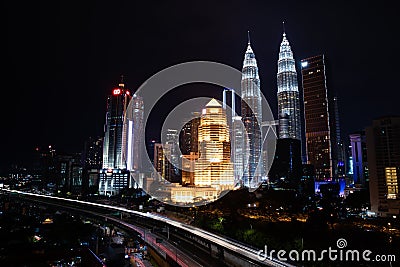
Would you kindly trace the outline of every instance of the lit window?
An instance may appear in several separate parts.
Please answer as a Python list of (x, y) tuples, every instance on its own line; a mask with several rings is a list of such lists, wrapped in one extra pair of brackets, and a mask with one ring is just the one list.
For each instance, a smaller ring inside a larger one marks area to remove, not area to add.
[(397, 171), (396, 167), (386, 167), (385, 169), (385, 173), (387, 189), (388, 194), (387, 195), (387, 199), (397, 199), (398, 193), (398, 182)]

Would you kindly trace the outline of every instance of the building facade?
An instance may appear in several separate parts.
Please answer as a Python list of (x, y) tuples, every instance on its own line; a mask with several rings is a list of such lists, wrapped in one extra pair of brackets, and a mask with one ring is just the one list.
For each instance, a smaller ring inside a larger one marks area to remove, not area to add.
[(359, 132), (355, 133), (349, 135), (351, 147), (352, 171), (354, 184), (357, 184), (365, 188), (368, 186), (369, 179), (368, 170), (367, 152), (366, 141), (366, 136), (364, 131)]
[(307, 159), (307, 163), (313, 164), (315, 173), (315, 179), (321, 181), (329, 181), (338, 179), (338, 156), (336, 123), (338, 123), (335, 119), (334, 98), (332, 93), (328, 89), (327, 84), (325, 55), (319, 55), (301, 60), (302, 71), (302, 81), (304, 106), (305, 132)]
[(173, 165), (170, 161), (172, 157), (172, 152), (173, 150), (171, 144), (167, 143), (166, 144), (156, 143), (154, 146), (154, 167), (156, 172), (155, 175), (158, 181), (162, 181), (163, 178), (167, 181), (172, 182), (180, 182), (175, 180), (176, 178), (175, 173), (175, 169)]
[(102, 158), (103, 150), (103, 137), (90, 137), (85, 141), (82, 156), (83, 168), (82, 173), (83, 171), (83, 180), (82, 185), (83, 189), (83, 193), (95, 193), (98, 191), (99, 179), (99, 173), (102, 168), (102, 164), (103, 156)]
[(294, 189), (299, 190), (300, 186), (300, 182), (302, 174), (301, 149), (301, 142), (299, 139), (291, 138), (281, 138), (277, 140), (276, 149), (274, 159), (268, 176), (269, 182), (272, 186), (277, 188)]
[(233, 166), (230, 159), (230, 139), (229, 128), (227, 123), (226, 112), (214, 98), (206, 106), (203, 110), (198, 131), (198, 136), (199, 158), (195, 164), (194, 183), (196, 187), (213, 187), (218, 191), (229, 190), (233, 189), (234, 183)]
[(124, 117), (124, 126), (126, 129), (122, 132), (124, 133), (123, 142), (123, 161), (126, 165), (126, 168), (133, 174), (137, 174), (141, 170), (142, 166), (142, 156), (145, 152), (145, 147), (143, 146), (144, 132), (144, 102), (142, 97), (134, 93), (131, 98)]
[(103, 169), (115, 168), (120, 169), (126, 169), (126, 163), (123, 159), (123, 155), (126, 145), (125, 138), (126, 140), (127, 125), (125, 125), (124, 117), (129, 103), (132, 97), (129, 91), (125, 89), (124, 83), (120, 83), (118, 87), (114, 88), (111, 95), (108, 96), (107, 103), (106, 122), (104, 128), (105, 136), (104, 134), (103, 153)]
[(281, 43), (278, 62), (277, 83), (278, 91), (277, 95), (278, 99), (278, 114), (280, 122), (284, 122), (284, 125), (279, 124), (279, 138), (291, 138), (301, 140), (301, 116), (299, 95), (297, 75), (294, 57), (288, 40), (285, 33), (283, 33), (283, 39)]
[(247, 144), (247, 137), (245, 134), (246, 132), (242, 120), (241, 116), (234, 116), (232, 119), (231, 143), (231, 156), (234, 169), (235, 185), (242, 187), (244, 186), (244, 182), (243, 178), (244, 172), (244, 166), (247, 165), (244, 161), (245, 144)]
[(243, 154), (244, 158), (243, 162), (247, 163), (244, 167), (243, 184), (245, 187), (254, 189), (258, 187), (261, 179), (263, 169), (262, 166), (262, 134), (261, 130), (262, 116), (262, 102), (260, 86), (260, 80), (258, 72), (258, 68), (256, 58), (250, 43), (250, 37), (248, 43), (243, 62), (241, 86), (241, 115), (243, 124), (247, 134), (247, 138)]
[(385, 117), (373, 120), (372, 125), (366, 128), (367, 159), (368, 161), (370, 198), (371, 206), (371, 210), (379, 216), (391, 216), (400, 214), (400, 196), (399, 192), (400, 172), (400, 116), (395, 117)]
[[(99, 190), (99, 195), (117, 195), (123, 189), (129, 187), (131, 183), (130, 172), (134, 167), (134, 152), (140, 152), (135, 150), (134, 144), (136, 139), (135, 134), (141, 135), (135, 131), (134, 121), (125, 119), (127, 114), (130, 117), (134, 117), (134, 113), (139, 109), (135, 103), (129, 105), (132, 98), (131, 92), (125, 88), (125, 85), (122, 80), (112, 91), (112, 94), (108, 96), (107, 101), (106, 123), (104, 129), (103, 152), (103, 163), (100, 171)], [(141, 101), (138, 101), (140, 106)], [(130, 108), (128, 111), (128, 104)]]

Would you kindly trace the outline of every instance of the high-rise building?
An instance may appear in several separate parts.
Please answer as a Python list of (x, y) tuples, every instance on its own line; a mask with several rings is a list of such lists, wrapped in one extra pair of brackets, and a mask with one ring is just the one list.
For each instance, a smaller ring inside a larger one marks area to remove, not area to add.
[(244, 166), (243, 185), (249, 188), (256, 188), (260, 184), (263, 169), (262, 166), (262, 134), (261, 130), (262, 116), (262, 102), (257, 62), (250, 42), (250, 38), (248, 38), (248, 43), (243, 62), (241, 86), (241, 117), (248, 137), (245, 146), (244, 153), (244, 162), (248, 163)]
[(103, 156), (102, 158), (103, 148), (103, 137), (90, 137), (85, 141), (82, 156), (83, 169), (82, 172), (82, 181), (83, 193), (95, 193), (98, 191), (99, 177), (100, 171), (102, 168), (102, 164)]
[(180, 132), (179, 137), (179, 142), (181, 153), (184, 155), (189, 155), (191, 151), (192, 135), (192, 119), (184, 124)]
[(192, 152), (188, 155), (183, 155), (182, 160), (182, 165), (184, 169), (182, 173), (182, 185), (175, 183), (170, 184), (167, 191), (170, 198), (171, 202), (182, 205), (197, 203), (205, 204), (218, 198), (234, 188), (234, 179), (233, 166), (231, 159), (230, 135), (226, 111), (217, 100), (212, 99), (205, 107), (202, 111), (198, 128), (198, 153)]
[(178, 156), (176, 149), (177, 145), (175, 142), (177, 138), (177, 130), (168, 129), (167, 140), (165, 144), (157, 143), (154, 144), (154, 157), (153, 161), (155, 172), (156, 170), (155, 176), (159, 182), (162, 178), (173, 183), (179, 183), (182, 181), (180, 175), (180, 171), (178, 168), (179, 160)]
[(150, 160), (153, 165), (154, 165), (154, 158), (155, 144), (158, 143), (155, 139), (150, 140), (147, 144), (147, 153)]
[(36, 147), (35, 149), (33, 167), (32, 165), (33, 172), (33, 176), (37, 183), (42, 184), (40, 185), (45, 186), (48, 184), (61, 184), (61, 181), (59, 179), (59, 173), (57, 173), (56, 168), (57, 163), (56, 156), (56, 150), (50, 145), (45, 148)]
[(98, 170), (102, 168), (102, 164), (103, 156), (102, 158), (103, 148), (103, 137), (90, 137), (85, 141), (82, 155), (82, 159), (83, 167), (86, 169), (98, 169)]
[(153, 148), (154, 146), (153, 159), (153, 165), (155, 170), (159, 175), (163, 176), (164, 162), (164, 156), (163, 147), (161, 143), (154, 143)]
[(343, 141), (341, 137), (340, 116), (339, 115), (339, 99), (336, 95), (330, 98), (332, 98), (333, 105), (332, 124), (333, 126), (331, 127), (334, 135), (333, 139), (335, 143), (332, 144), (333, 150), (333, 154), (336, 155), (336, 165), (337, 163), (336, 172), (336, 177), (340, 179), (340, 178), (344, 178), (346, 174), (346, 169), (348, 168), (347, 163), (347, 155), (345, 146)]
[(366, 128), (367, 158), (368, 162), (370, 198), (371, 210), (379, 216), (390, 216), (394, 215), (398, 216), (400, 212), (400, 195), (399, 191), (400, 175), (400, 116), (392, 117), (384, 117), (373, 120), (372, 125)]
[(338, 121), (335, 119), (334, 98), (332, 92), (328, 90), (327, 84), (325, 55), (319, 55), (301, 60), (304, 108), (306, 149), (307, 153), (307, 163), (314, 165), (315, 175), (315, 181), (325, 181), (336, 180), (338, 177), (338, 170), (337, 125)]
[[(83, 180), (82, 171), (82, 157), (81, 153), (75, 153), (67, 154), (63, 153), (59, 153), (54, 156), (54, 167), (55, 177), (55, 181), (53, 186), (48, 186), (55, 190), (59, 190), (65, 193), (67, 192), (80, 193), (82, 192), (82, 178)], [(49, 183), (53, 185), (53, 182)]]
[(277, 140), (275, 153), (273, 162), (270, 170), (268, 174), (269, 182), (272, 185), (277, 188), (294, 189), (298, 190), (300, 187), (300, 182), (302, 174), (301, 149), (301, 142), (299, 139), (291, 138), (281, 138)]
[(238, 185), (242, 187), (244, 186), (243, 182), (244, 168), (245, 163), (244, 152), (246, 141), (245, 131), (244, 126), (242, 122), (242, 118), (239, 116), (235, 116), (232, 118), (231, 151), (231, 156), (234, 168), (235, 186)]
[(183, 155), (188, 155), (192, 152), (197, 152), (198, 150), (198, 132), (197, 134), (199, 124), (200, 122), (200, 112), (192, 112), (192, 119), (185, 123), (180, 132), (179, 138), (180, 140), (179, 144), (180, 146), (181, 151)]
[(132, 158), (125, 155), (130, 155), (127, 150), (132, 151), (133, 130), (133, 126), (130, 121), (124, 119), (125, 117), (129, 103), (132, 98), (130, 91), (125, 88), (125, 84), (121, 81), (118, 86), (112, 90), (112, 94), (108, 96), (107, 103), (106, 121), (104, 129), (105, 132), (103, 144), (103, 165), (100, 173), (99, 190), (99, 194), (104, 195), (116, 195), (124, 188), (129, 187), (130, 175), (127, 164), (132, 165), (126, 161)]
[(194, 182), (195, 186), (206, 187), (212, 187), (216, 189), (220, 192), (224, 190), (229, 190), (233, 189), (234, 183), (233, 166), (230, 159), (230, 138), (225, 109), (213, 98), (205, 107), (202, 112), (200, 123), (198, 128), (199, 156), (198, 160), (195, 164)]
[(292, 138), (301, 140), (301, 125), (300, 106), (298, 84), (295, 62), (291, 48), (285, 32), (283, 34), (283, 39), (281, 43), (278, 62), (277, 83), (278, 91), (277, 95), (278, 97), (278, 114), (280, 121), (286, 123), (283, 125), (279, 124), (279, 138)]
[(167, 145), (169, 149), (167, 153), (164, 154), (167, 156), (168, 167), (170, 174), (170, 180), (168, 181), (175, 182), (181, 182), (181, 174), (180, 170), (181, 170), (180, 166), (181, 160), (179, 156), (179, 135), (178, 130), (174, 129), (167, 129), (166, 138), (166, 145)]
[(369, 179), (368, 170), (367, 152), (366, 141), (366, 136), (364, 131), (360, 131), (352, 134), (350, 134), (351, 153), (352, 157), (352, 171), (354, 184), (357, 184), (365, 188), (368, 186)]
[[(162, 177), (164, 179), (168, 181), (173, 182), (173, 170), (172, 165), (168, 159), (168, 157), (171, 157), (171, 145), (167, 144), (155, 143), (154, 146), (154, 167), (156, 172), (155, 177), (156, 175), (158, 181)], [(157, 176), (161, 176), (161, 177), (157, 177)]]
[(106, 122), (104, 128), (105, 133), (103, 147), (103, 169), (115, 168), (122, 169), (126, 169), (126, 163), (123, 159), (124, 148), (126, 147), (126, 143), (124, 139), (126, 138), (127, 126), (125, 123), (124, 118), (129, 102), (132, 97), (130, 92), (125, 89), (125, 84), (121, 82), (118, 86), (112, 90), (112, 94), (108, 96), (107, 103)]
[(126, 168), (133, 174), (138, 174), (139, 170), (141, 170), (142, 164), (142, 156), (145, 152), (145, 147), (143, 146), (144, 132), (144, 105), (143, 98), (137, 94), (133, 94), (131, 98), (125, 114), (124, 123), (123, 150), (123, 161), (126, 165)]

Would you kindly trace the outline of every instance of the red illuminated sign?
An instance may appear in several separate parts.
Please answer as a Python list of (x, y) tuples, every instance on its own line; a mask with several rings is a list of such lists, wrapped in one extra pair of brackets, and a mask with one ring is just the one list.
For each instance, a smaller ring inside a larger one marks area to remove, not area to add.
[(113, 95), (117, 95), (121, 94), (121, 90), (117, 88), (118, 89), (114, 89), (113, 91)]

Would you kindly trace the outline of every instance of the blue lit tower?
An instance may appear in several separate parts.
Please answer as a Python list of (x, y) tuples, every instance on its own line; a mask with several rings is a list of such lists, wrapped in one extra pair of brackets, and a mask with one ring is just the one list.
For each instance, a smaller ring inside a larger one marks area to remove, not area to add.
[(286, 37), (285, 31), (283, 34), (283, 39), (281, 43), (278, 62), (277, 83), (278, 91), (277, 95), (278, 99), (278, 114), (280, 121), (283, 118), (287, 118), (287, 123), (284, 128), (283, 125), (279, 125), (279, 138), (291, 138), (301, 140), (301, 135), (300, 106), (298, 85), (297, 74), (295, 66), (295, 62), (289, 42)]
[(262, 139), (261, 132), (262, 112), (260, 81), (256, 59), (250, 43), (250, 37), (248, 37), (248, 45), (245, 54), (242, 71), (241, 92), (241, 115), (244, 127), (247, 133), (248, 139), (245, 146), (244, 160), (245, 164), (243, 179), (243, 184), (245, 187), (252, 188), (258, 187), (258, 184), (261, 179), (261, 166), (258, 165), (261, 158)]

